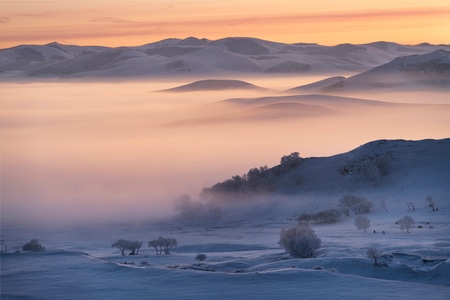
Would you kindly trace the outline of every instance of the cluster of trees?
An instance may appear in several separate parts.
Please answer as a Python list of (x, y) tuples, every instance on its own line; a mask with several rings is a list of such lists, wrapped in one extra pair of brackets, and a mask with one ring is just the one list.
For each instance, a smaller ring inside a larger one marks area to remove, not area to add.
[(121, 255), (125, 255), (125, 251), (127, 250), (132, 252), (129, 253), (129, 255), (138, 255), (139, 253), (139, 249), (142, 247), (143, 243), (138, 241), (132, 241), (120, 239), (111, 245), (113, 248), (117, 248), (121, 251)]
[(358, 197), (353, 195), (347, 195), (343, 197), (339, 200), (339, 201), (341, 205), (342, 206), (349, 209), (352, 209), (355, 214), (360, 214), (369, 213), (370, 211), (373, 207), (374, 206), (372, 202), (362, 197)]
[(177, 240), (173, 238), (168, 237), (170, 238), (159, 237), (159, 238), (148, 242), (148, 246), (154, 248), (156, 252), (157, 255), (161, 255), (164, 250), (165, 255), (166, 254), (170, 254), (170, 250), (178, 245)]
[[(159, 238), (148, 242), (148, 247), (154, 247), (157, 255), (162, 254), (163, 250), (165, 254), (170, 254), (170, 250), (174, 247), (178, 245), (177, 240), (173, 238), (169, 238), (159, 237)], [(111, 245), (114, 248), (118, 248), (121, 252), (121, 256), (125, 255), (125, 250), (131, 251), (128, 255), (138, 255), (139, 251), (143, 244), (142, 242), (138, 241), (132, 241), (120, 239)]]
[(183, 195), (173, 201), (175, 211), (179, 212), (182, 218), (190, 221), (197, 220), (197, 219), (202, 220), (208, 219), (217, 220), (221, 218), (221, 209), (219, 203), (213, 199), (205, 202), (192, 200), (189, 195)]
[(326, 210), (315, 213), (310, 214), (306, 213), (303, 214), (298, 217), (298, 221), (310, 223), (311, 222), (318, 224), (326, 224), (338, 222), (342, 218), (343, 214), (343, 212), (339, 210), (335, 209), (330, 209)]
[(280, 246), (284, 248), (287, 253), (296, 258), (303, 258), (312, 257), (315, 251), (320, 248), (321, 244), (321, 240), (317, 237), (312, 229), (306, 224), (300, 222), (294, 227), (287, 229), (281, 229), (279, 242)]
[(30, 242), (27, 243), (23, 245), (22, 250), (23, 251), (41, 251), (45, 250), (45, 247), (44, 247), (40, 244), (38, 239), (31, 239)]
[(356, 160), (351, 161), (344, 166), (340, 170), (341, 174), (345, 175), (350, 174), (357, 174), (362, 175), (364, 179), (371, 183), (375, 185), (379, 184), (382, 177), (388, 174), (391, 169), (392, 156), (390, 152), (385, 154), (376, 154)]
[[(294, 152), (289, 155), (283, 156), (280, 161), (280, 164), (271, 168), (265, 166), (258, 168), (252, 168), (245, 174), (241, 176), (237, 175), (232, 177), (232, 178), (216, 184), (209, 188), (204, 188), (201, 193), (202, 199), (209, 199), (219, 195), (240, 196), (258, 193), (270, 192), (274, 190), (275, 188), (278, 177), (288, 173), (295, 169), (302, 163), (303, 159), (300, 157), (298, 152)], [(295, 181), (299, 184), (298, 180)]]

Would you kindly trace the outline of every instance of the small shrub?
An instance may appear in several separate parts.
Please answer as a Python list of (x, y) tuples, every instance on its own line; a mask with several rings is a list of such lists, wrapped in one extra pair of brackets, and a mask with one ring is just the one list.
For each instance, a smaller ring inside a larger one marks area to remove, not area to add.
[(204, 254), (197, 254), (195, 258), (196, 260), (201, 262), (207, 259), (207, 256)]

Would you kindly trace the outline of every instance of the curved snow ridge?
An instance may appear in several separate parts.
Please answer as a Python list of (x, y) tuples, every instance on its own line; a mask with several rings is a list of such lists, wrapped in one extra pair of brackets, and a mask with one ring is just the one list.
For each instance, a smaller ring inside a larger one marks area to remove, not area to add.
[(273, 249), (261, 245), (229, 244), (196, 244), (194, 245), (188, 245), (177, 247), (173, 252), (182, 253), (186, 253), (209, 252), (231, 252), (244, 251), (267, 250), (271, 250)]
[(25, 255), (44, 256), (63, 256), (61, 257), (68, 256), (90, 256), (88, 253), (80, 251), (76, 251), (60, 249), (59, 249), (54, 250), (33, 251), (20, 251), (8, 253), (2, 253), (2, 255), (13, 256)]

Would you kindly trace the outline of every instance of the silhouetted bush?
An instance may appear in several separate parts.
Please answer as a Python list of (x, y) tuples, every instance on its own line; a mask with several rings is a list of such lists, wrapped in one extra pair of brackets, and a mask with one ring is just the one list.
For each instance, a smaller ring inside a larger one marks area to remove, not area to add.
[(22, 251), (41, 251), (45, 250), (45, 246), (44, 248), (39, 242), (38, 239), (32, 239), (32, 240), (24, 245), (23, 244)]
[(197, 261), (203, 261), (207, 259), (207, 256), (204, 254), (197, 254), (195, 258)]

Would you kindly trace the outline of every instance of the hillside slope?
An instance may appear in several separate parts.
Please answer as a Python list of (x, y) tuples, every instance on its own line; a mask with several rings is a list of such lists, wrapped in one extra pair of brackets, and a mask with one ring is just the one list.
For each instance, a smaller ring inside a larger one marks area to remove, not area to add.
[(296, 153), (282, 157), (280, 164), (270, 168), (264, 167), (252, 169), (246, 174), (242, 176), (237, 176), (202, 190), (202, 196), (206, 199), (218, 198), (225, 199), (246, 199), (261, 195), (292, 195), (312, 193), (339, 195), (363, 191), (368, 192), (373, 192), (390, 190), (398, 193), (404, 190), (414, 191), (425, 197), (429, 193), (446, 198), (450, 193), (450, 187), (447, 182), (450, 177), (450, 138), (439, 140), (424, 140), (418, 141), (396, 140), (379, 140), (370, 142), (346, 153), (328, 157), (319, 157), (302, 158)]
[(389, 62), (366, 71), (347, 78), (341, 77), (333, 77), (313, 83), (301, 86), (288, 90), (290, 92), (296, 92), (300, 91), (309, 92), (313, 91), (320, 92), (336, 92), (356, 90), (396, 88), (405, 88), (410, 89), (415, 87), (450, 88), (450, 52), (442, 50), (438, 50), (431, 53), (409, 55), (396, 58)]

